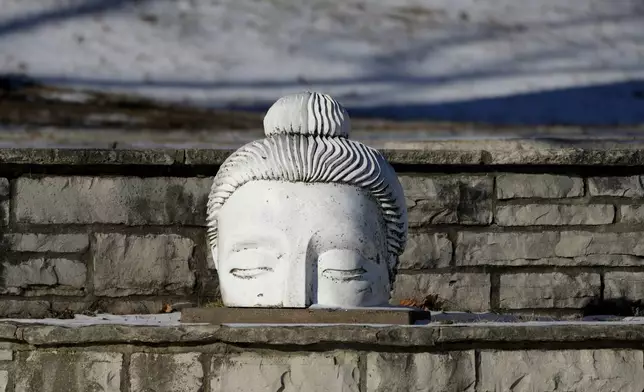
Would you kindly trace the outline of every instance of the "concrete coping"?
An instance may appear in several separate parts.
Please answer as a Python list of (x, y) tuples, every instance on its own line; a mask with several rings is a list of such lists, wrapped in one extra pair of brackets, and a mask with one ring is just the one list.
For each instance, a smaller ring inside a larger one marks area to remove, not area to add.
[(433, 323), (427, 325), (409, 326), (336, 324), (332, 325), (288, 325), (238, 324), (218, 325), (196, 324), (177, 324), (154, 326), (133, 323), (76, 325), (62, 321), (48, 324), (43, 320), (34, 320), (30, 323), (14, 321), (0, 321), (0, 340), (39, 346), (66, 346), (99, 344), (200, 345), (217, 343), (280, 346), (304, 346), (320, 344), (361, 346), (368, 345), (425, 348), (430, 349), (445, 345), (472, 344), (486, 345), (493, 343), (513, 344), (546, 343), (638, 342), (644, 341), (644, 320), (633, 321), (597, 322), (534, 322), (512, 323), (459, 323), (447, 325)]
[[(644, 164), (644, 143), (635, 142), (625, 143), (586, 143), (575, 146), (569, 143), (550, 143), (546, 141), (504, 140), (487, 141), (483, 140), (469, 141), (440, 141), (416, 143), (391, 143), (380, 149), (391, 164), (416, 165), (557, 165), (587, 166), (592, 165), (615, 166), (635, 166)], [(58, 147), (43, 147), (39, 148), (10, 146), (0, 147), (0, 163), (7, 164), (34, 165), (145, 165), (171, 166), (220, 165), (236, 149), (207, 147), (177, 148), (166, 145), (147, 147), (128, 148)]]

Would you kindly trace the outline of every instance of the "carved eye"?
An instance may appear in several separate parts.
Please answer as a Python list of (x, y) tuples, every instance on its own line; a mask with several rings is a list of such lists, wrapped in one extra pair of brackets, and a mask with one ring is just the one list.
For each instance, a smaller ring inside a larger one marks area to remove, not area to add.
[(357, 269), (348, 270), (336, 269), (323, 269), (322, 276), (329, 279), (339, 281), (345, 281), (360, 280), (364, 275), (367, 271), (361, 267)]
[(359, 252), (345, 249), (335, 249), (322, 253), (318, 259), (318, 268), (321, 272), (321, 276), (334, 281), (345, 282), (363, 280), (368, 271), (364, 268), (369, 261), (362, 256)]
[(238, 268), (234, 268), (229, 271), (234, 276), (241, 279), (253, 279), (263, 274), (273, 272), (273, 268), (263, 267), (257, 268), (250, 268), (246, 269)]
[(268, 274), (272, 273), (282, 255), (272, 250), (261, 249), (257, 248), (246, 249), (242, 248), (230, 254), (226, 264), (232, 266), (228, 273), (240, 279), (254, 279), (262, 275)]

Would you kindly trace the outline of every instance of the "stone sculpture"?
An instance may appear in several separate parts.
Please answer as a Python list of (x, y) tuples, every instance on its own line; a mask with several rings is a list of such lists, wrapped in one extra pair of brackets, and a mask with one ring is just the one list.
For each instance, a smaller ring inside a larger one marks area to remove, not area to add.
[(245, 145), (231, 155), (222, 165), (214, 180), (208, 203), (208, 236), (215, 268), (218, 272), (223, 302), (228, 307), (306, 307), (313, 305), (344, 308), (387, 305), (398, 259), (405, 246), (407, 231), (407, 214), (402, 188), (393, 169), (379, 152), (349, 138), (350, 121), (346, 110), (328, 95), (307, 92), (282, 97), (269, 109), (264, 119), (265, 138)]

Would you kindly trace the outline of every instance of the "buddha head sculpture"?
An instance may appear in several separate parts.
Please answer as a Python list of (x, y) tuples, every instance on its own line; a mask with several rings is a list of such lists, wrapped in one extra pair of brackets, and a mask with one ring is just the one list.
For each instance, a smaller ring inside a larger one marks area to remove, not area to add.
[(307, 307), (314, 304), (331, 307), (355, 307), (387, 305), (398, 259), (405, 246), (407, 231), (407, 214), (402, 188), (393, 169), (379, 152), (358, 142), (348, 139), (350, 124), (346, 110), (328, 95), (307, 92), (287, 96), (280, 99), (269, 109), (264, 119), (265, 138), (245, 145), (228, 157), (216, 175), (208, 201), (208, 236), (215, 268), (218, 272), (224, 305), (235, 307)]

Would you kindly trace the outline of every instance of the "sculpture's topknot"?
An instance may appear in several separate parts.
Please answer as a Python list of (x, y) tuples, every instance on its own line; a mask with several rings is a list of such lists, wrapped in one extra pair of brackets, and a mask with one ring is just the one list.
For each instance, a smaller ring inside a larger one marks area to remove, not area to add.
[(266, 137), (279, 134), (324, 136), (349, 138), (350, 121), (347, 111), (336, 101), (328, 95), (312, 92), (305, 92), (285, 96), (276, 101), (267, 112), (264, 119), (264, 129)]

